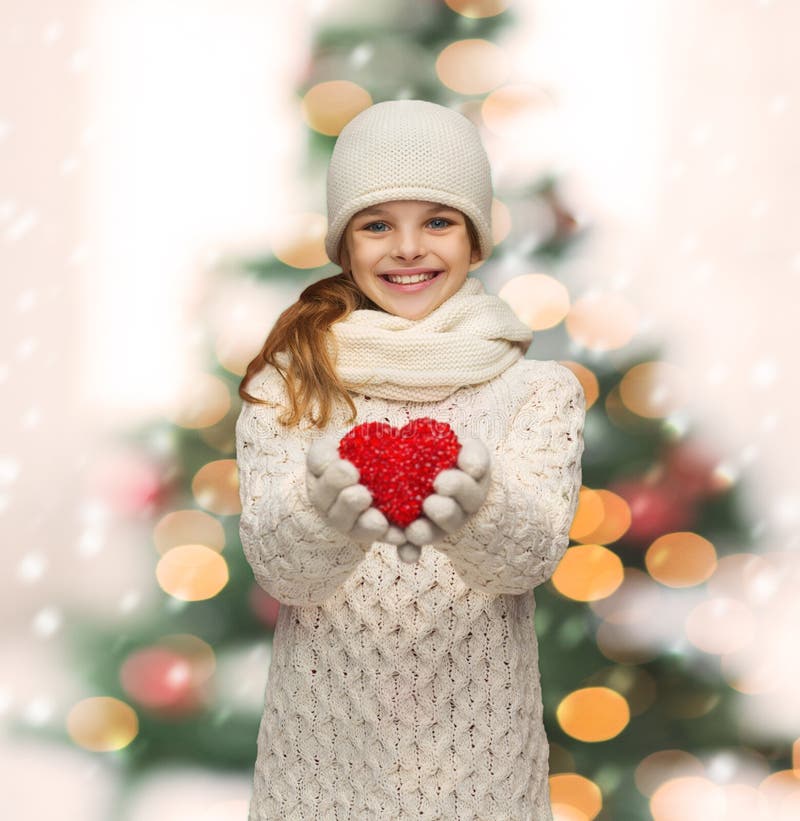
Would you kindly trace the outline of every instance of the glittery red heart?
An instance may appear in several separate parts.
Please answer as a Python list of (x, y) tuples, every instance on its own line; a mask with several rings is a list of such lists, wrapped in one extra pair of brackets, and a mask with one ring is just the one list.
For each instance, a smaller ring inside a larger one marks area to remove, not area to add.
[(433, 492), (433, 481), (441, 471), (455, 466), (461, 446), (455, 433), (448, 424), (428, 417), (421, 417), (411, 421), (399, 429), (387, 423), (368, 422), (355, 426), (340, 441), (338, 450), (341, 458), (351, 461), (359, 470), (360, 480), (373, 494), (373, 506), (381, 510), (390, 522), (404, 528), (420, 516), (424, 499)]

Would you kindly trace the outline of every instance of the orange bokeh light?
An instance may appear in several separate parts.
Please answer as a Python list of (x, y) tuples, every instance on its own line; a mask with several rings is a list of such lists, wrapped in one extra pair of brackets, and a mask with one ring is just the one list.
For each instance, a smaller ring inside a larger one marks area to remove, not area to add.
[(491, 41), (477, 38), (456, 41), (443, 48), (436, 59), (435, 68), (438, 77), (444, 85), (461, 94), (469, 95), (487, 93), (505, 81), (510, 73), (510, 63), (504, 50)]
[(504, 11), (509, 5), (510, 0), (445, 0), (446, 5), (456, 12), (467, 18), (483, 18), (497, 15)]
[(551, 804), (573, 808), (581, 813), (590, 821), (596, 817), (602, 808), (602, 794), (599, 787), (591, 780), (575, 773), (563, 773), (550, 776), (549, 781)]
[(570, 530), (570, 537), (576, 541), (607, 545), (620, 539), (630, 527), (632, 517), (630, 507), (623, 497), (611, 491), (603, 489), (582, 490), (575, 518)]
[(564, 596), (579, 601), (592, 601), (610, 596), (621, 584), (624, 577), (624, 569), (620, 558), (614, 553), (601, 545), (579, 545), (568, 549), (556, 569), (552, 577), (553, 586)]
[(662, 419), (684, 406), (688, 397), (688, 387), (686, 377), (683, 371), (670, 363), (659, 361), (651, 361), (635, 365), (626, 372), (619, 384), (619, 390), (621, 401), (627, 409), (643, 418), (652, 419)]
[(574, 691), (563, 698), (556, 711), (557, 720), (567, 734), (581, 741), (594, 742), (604, 741), (619, 735), (630, 721), (630, 713), (626, 698), (608, 687), (588, 687)]
[(229, 580), (228, 566), (225, 560), (219, 553), (202, 545), (182, 545), (169, 550), (159, 561), (156, 568), (156, 576), (159, 584), (164, 591), (174, 597), (184, 601), (198, 601), (208, 599), (218, 594)]
[(327, 136), (338, 136), (342, 128), (354, 117), (372, 104), (372, 97), (365, 89), (353, 82), (344, 80), (332, 80), (319, 83), (311, 87), (303, 97), (301, 105), (302, 114), (309, 127)]
[(327, 219), (323, 214), (312, 212), (303, 212), (299, 213), (288, 213), (273, 219), (269, 234), (269, 240), (274, 256), (288, 266), (300, 269), (309, 269), (319, 267), (329, 262), (324, 243), (327, 227)]
[(530, 273), (519, 275), (506, 282), (497, 295), (512, 306), (515, 314), (534, 331), (544, 330), (557, 326), (569, 312), (570, 300), (569, 293), (564, 285), (552, 276), (545, 274)]
[(157, 551), (162, 555), (174, 547), (184, 544), (202, 544), (219, 552), (223, 550), (225, 543), (224, 529), (220, 521), (215, 517), (203, 511), (194, 509), (183, 509), (169, 512), (162, 517), (153, 528), (153, 538)]
[(592, 351), (603, 352), (617, 350), (625, 346), (635, 337), (640, 317), (638, 311), (632, 303), (619, 293), (605, 293), (582, 297), (575, 301), (565, 323), (569, 336), (579, 344)]
[(83, 749), (95, 752), (107, 752), (119, 750), (130, 744), (139, 733), (139, 722), (136, 712), (129, 704), (116, 698), (100, 696), (82, 699), (71, 708), (66, 718), (67, 732), (75, 744)]
[(199, 505), (217, 515), (235, 515), (241, 513), (237, 464), (235, 459), (222, 459), (209, 462), (202, 466), (195, 474), (192, 481), (192, 492)]
[(677, 531), (660, 536), (650, 546), (645, 555), (645, 563), (648, 571), (655, 580), (669, 587), (687, 587), (697, 585), (709, 578), (715, 570), (717, 561), (715, 548), (710, 541), (691, 531)]

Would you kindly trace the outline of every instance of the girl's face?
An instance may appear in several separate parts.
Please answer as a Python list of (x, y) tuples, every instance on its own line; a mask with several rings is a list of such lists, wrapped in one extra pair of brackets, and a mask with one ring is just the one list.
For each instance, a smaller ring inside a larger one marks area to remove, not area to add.
[[(367, 297), (387, 312), (410, 319), (421, 319), (439, 306), (463, 285), (472, 263), (480, 261), (480, 250), (471, 251), (464, 214), (455, 208), (431, 202), (415, 200), (401, 200), (381, 203), (364, 209), (352, 217), (345, 231), (340, 263), (344, 271), (351, 271), (356, 284)], [(438, 272), (434, 278), (408, 285), (390, 283), (386, 278), (387, 273)]]

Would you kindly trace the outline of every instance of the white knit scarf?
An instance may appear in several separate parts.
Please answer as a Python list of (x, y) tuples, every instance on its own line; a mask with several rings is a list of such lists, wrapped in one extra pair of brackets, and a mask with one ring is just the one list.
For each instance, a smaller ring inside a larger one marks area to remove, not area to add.
[[(337, 371), (348, 389), (357, 393), (395, 400), (427, 401), (444, 399), (461, 387), (485, 382), (497, 376), (525, 355), (533, 338), (532, 330), (519, 319), (508, 304), (497, 296), (485, 293), (482, 281), (468, 276), (461, 288), (425, 317), (414, 321), (380, 310), (358, 309), (330, 327), (338, 348)], [(336, 357), (336, 349), (329, 346), (332, 357)]]

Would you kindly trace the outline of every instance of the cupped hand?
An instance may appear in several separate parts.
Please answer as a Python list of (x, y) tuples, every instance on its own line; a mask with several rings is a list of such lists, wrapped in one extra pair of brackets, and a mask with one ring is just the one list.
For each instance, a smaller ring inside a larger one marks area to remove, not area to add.
[(456, 468), (446, 469), (437, 475), (433, 484), (435, 492), (425, 499), (422, 506), (425, 516), (421, 516), (405, 528), (404, 533), (407, 541), (415, 545), (434, 544), (463, 526), (467, 519), (481, 507), (488, 493), (491, 474), (491, 459), (489, 450), (479, 438), (462, 439)]
[(399, 545), (406, 541), (402, 529), (390, 523), (382, 512), (372, 505), (372, 495), (367, 487), (360, 483), (360, 473), (353, 463), (340, 457), (338, 451), (338, 439), (333, 436), (324, 436), (314, 440), (306, 455), (306, 485), (308, 498), (328, 525), (357, 542), (370, 544), (375, 541), (383, 541)]

